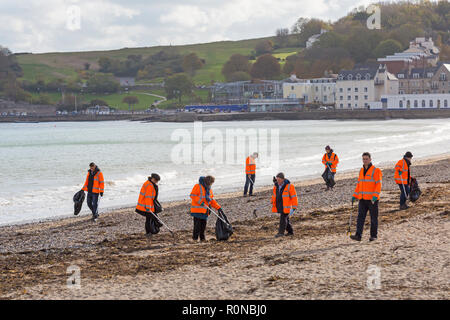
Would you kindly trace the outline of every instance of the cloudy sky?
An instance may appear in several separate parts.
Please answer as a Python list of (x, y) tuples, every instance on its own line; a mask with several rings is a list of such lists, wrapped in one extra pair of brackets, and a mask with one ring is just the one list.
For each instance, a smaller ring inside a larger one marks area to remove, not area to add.
[(276, 29), (282, 27), (291, 27), (299, 17), (314, 17), (333, 21), (360, 5), (367, 5), (371, 0), (193, 0), (126, 0), (4, 0), (0, 0), (0, 45), (8, 47), (14, 52), (50, 52), (99, 50), (161, 45), (175, 45), (216, 41), (248, 39), (273, 35)]

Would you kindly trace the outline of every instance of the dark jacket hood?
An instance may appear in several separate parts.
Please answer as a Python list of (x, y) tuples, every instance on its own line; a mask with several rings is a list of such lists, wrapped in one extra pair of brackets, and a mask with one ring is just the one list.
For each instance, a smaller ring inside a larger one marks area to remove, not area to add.
[[(99, 167), (97, 165), (94, 170), (94, 175), (101, 171)], [(90, 169), (88, 169), (88, 174), (90, 171)]]

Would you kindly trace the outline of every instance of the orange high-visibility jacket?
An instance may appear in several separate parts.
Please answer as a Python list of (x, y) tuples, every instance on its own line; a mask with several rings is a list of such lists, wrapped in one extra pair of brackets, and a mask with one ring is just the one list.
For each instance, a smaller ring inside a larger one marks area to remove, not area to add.
[(246, 174), (255, 174), (256, 172), (256, 166), (255, 161), (250, 155), (246, 160)]
[[(395, 167), (395, 172), (394, 177), (396, 184), (400, 185), (401, 184), (407, 185), (408, 183), (408, 172), (409, 168), (407, 163), (405, 159), (401, 159), (403, 160), (398, 161)], [(400, 176), (399, 171), (402, 171), (402, 173)]]
[(210, 197), (211, 201), (209, 202), (207, 201), (206, 196), (206, 191), (204, 187), (200, 184), (196, 184), (193, 188), (191, 192), (190, 196), (192, 200), (191, 205), (191, 213), (194, 213), (209, 214), (208, 210), (202, 205), (205, 204), (209, 207), (217, 210), (221, 208), (221, 207), (216, 201), (214, 198), (213, 193), (211, 188), (210, 193)]
[(371, 200), (375, 196), (379, 201), (382, 187), (382, 173), (380, 169), (376, 168), (372, 165), (364, 176), (364, 166), (360, 171), (357, 185), (353, 196), (358, 199)]
[[(297, 209), (298, 204), (298, 200), (296, 190), (294, 186), (290, 183), (285, 186), (285, 187), (282, 194), (283, 206), (283, 212), (286, 214), (290, 213), (291, 208), (292, 209)], [(275, 185), (273, 189), (272, 200), (272, 210), (273, 214), (278, 212), (276, 202), (276, 196), (277, 188), (279, 188)]]
[(156, 191), (151, 181), (147, 180), (143, 185), (140, 191), (138, 202), (136, 209), (143, 212), (155, 212), (154, 204), (154, 200), (156, 196)]
[(328, 157), (328, 153), (325, 153), (322, 159), (322, 163), (327, 167), (326, 163), (329, 162), (333, 163), (332, 164), (330, 167), (332, 172), (336, 173), (336, 169), (339, 162), (339, 160), (338, 156), (334, 153), (332, 153), (330, 158)]
[[(104, 191), (104, 178), (102, 172), (101, 173), (100, 169), (94, 177), (94, 181), (93, 185), (92, 192), (97, 194), (105, 192)], [(90, 171), (89, 173), (89, 170), (86, 178), (85, 183), (82, 189), (83, 190), (87, 192), (88, 190), (88, 184)]]

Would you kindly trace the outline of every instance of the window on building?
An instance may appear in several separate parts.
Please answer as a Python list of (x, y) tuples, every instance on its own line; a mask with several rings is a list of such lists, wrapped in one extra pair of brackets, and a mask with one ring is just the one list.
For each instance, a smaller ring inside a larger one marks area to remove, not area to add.
[(403, 108), (403, 101), (400, 100), (399, 103), (399, 108)]
[(341, 102), (340, 106), (341, 110), (343, 108), (343, 104)]
[(340, 96), (340, 100), (343, 100), (343, 96)]
[(356, 92), (358, 92), (358, 88), (356, 86), (354, 90)]
[(416, 100), (414, 100), (414, 107), (417, 108), (418, 106), (418, 101)]
[(371, 77), (369, 73), (368, 72), (365, 76), (365, 80), (370, 80)]
[(347, 91), (350, 92), (351, 90), (351, 88), (347, 88)]
[(343, 88), (339, 88), (339, 92), (343, 93), (341, 92), (343, 92)]
[(358, 100), (358, 95), (355, 95), (355, 100)]
[(351, 108), (351, 103), (348, 103), (348, 108)]
[(424, 108), (426, 105), (425, 100), (422, 100), (422, 107)]
[(366, 94), (364, 97), (365, 100), (368, 100), (368, 96)]
[(407, 108), (410, 108), (411, 107), (411, 103), (410, 100), (407, 100)]
[(429, 107), (433, 107), (433, 100), (429, 100)]
[(356, 75), (356, 80), (359, 80), (357, 81), (361, 80), (361, 75), (359, 74)]
[(447, 108), (448, 106), (448, 100), (445, 99), (444, 102), (444, 107)]
[(442, 81), (446, 81), (446, 74), (445, 73), (441, 73), (440, 76), (440, 80)]
[(397, 78), (402, 79), (404, 78), (404, 74), (399, 74), (398, 73)]
[(351, 100), (351, 96), (349, 96), (348, 95), (347, 100)]
[(347, 77), (348, 80), (352, 80), (353, 78), (353, 77), (350, 73)]
[(418, 79), (419, 77), (419, 73), (413, 73), (413, 77), (414, 79)]
[(364, 92), (368, 92), (368, 88), (366, 86), (364, 89)]

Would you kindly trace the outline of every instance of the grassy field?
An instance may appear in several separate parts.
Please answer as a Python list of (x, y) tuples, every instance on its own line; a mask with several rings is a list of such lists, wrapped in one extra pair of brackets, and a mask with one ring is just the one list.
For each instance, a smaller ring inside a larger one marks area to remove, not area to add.
[[(116, 93), (112, 94), (105, 95), (85, 94), (77, 94), (77, 100), (79, 105), (89, 102), (92, 100), (97, 99), (105, 101), (110, 106), (120, 110), (128, 110), (129, 106), (122, 102), (123, 98), (128, 94), (125, 93)], [(139, 103), (133, 107), (136, 110), (144, 110), (150, 107), (156, 100), (160, 100), (160, 98), (146, 94), (147, 93), (155, 93), (153, 92), (135, 91), (131, 91), (128, 95), (135, 96), (139, 99)], [(60, 93), (45, 93), (49, 96), (52, 103), (55, 104), (61, 101), (62, 97)], [(32, 93), (33, 98), (38, 98), (38, 93)], [(69, 92), (68, 95), (72, 95)]]
[[(34, 80), (39, 77), (49, 81), (56, 78), (74, 79), (77, 75), (76, 70), (80, 70), (84, 68), (84, 63), (90, 63), (92, 70), (98, 70), (98, 59), (103, 56), (118, 59), (124, 59), (130, 54), (141, 55), (145, 58), (169, 47), (167, 46), (157, 46), (155, 47), (133, 48), (126, 48), (118, 50), (104, 51), (79, 52), (59, 53), (33, 54), (18, 55), (17, 58), (24, 71), (24, 75), (23, 79), (30, 80)], [(170, 48), (176, 48), (180, 54), (184, 54), (195, 52), (200, 58), (205, 59), (206, 64), (194, 77), (195, 84), (209, 84), (213, 81), (224, 81), (224, 77), (221, 73), (222, 67), (232, 54), (239, 53), (245, 55), (250, 54), (258, 42), (264, 39), (269, 39), (273, 40), (273, 37), (235, 41), (226, 41), (198, 44), (178, 46), (173, 46)], [(274, 52), (275, 56), (283, 59), (288, 55), (295, 53), (300, 48), (283, 48)]]
[[(105, 101), (110, 106), (120, 110), (128, 110), (130, 107), (122, 102), (123, 98), (128, 95), (124, 93), (105, 94), (101, 95), (97, 94), (88, 94), (77, 94), (77, 100), (79, 105), (90, 102), (92, 100), (97, 99)], [(161, 96), (166, 96), (164, 89), (154, 89), (156, 90), (140, 91), (130, 91), (129, 96), (135, 96), (139, 99), (139, 103), (134, 106), (134, 110), (144, 110), (148, 108), (156, 101), (162, 99), (149, 94), (153, 94)], [(201, 97), (203, 103), (207, 103), (208, 94), (208, 90), (201, 90), (197, 89), (193, 91), (197, 97)], [(62, 98), (61, 93), (45, 93), (50, 99), (52, 104), (57, 104)], [(162, 108), (166, 108), (175, 104), (178, 103), (178, 99), (172, 99), (162, 103), (157, 107)], [(187, 96), (182, 96), (182, 104), (193, 104), (192, 98)], [(38, 99), (38, 93), (31, 93), (34, 99)], [(68, 95), (72, 95), (69, 92)]]

